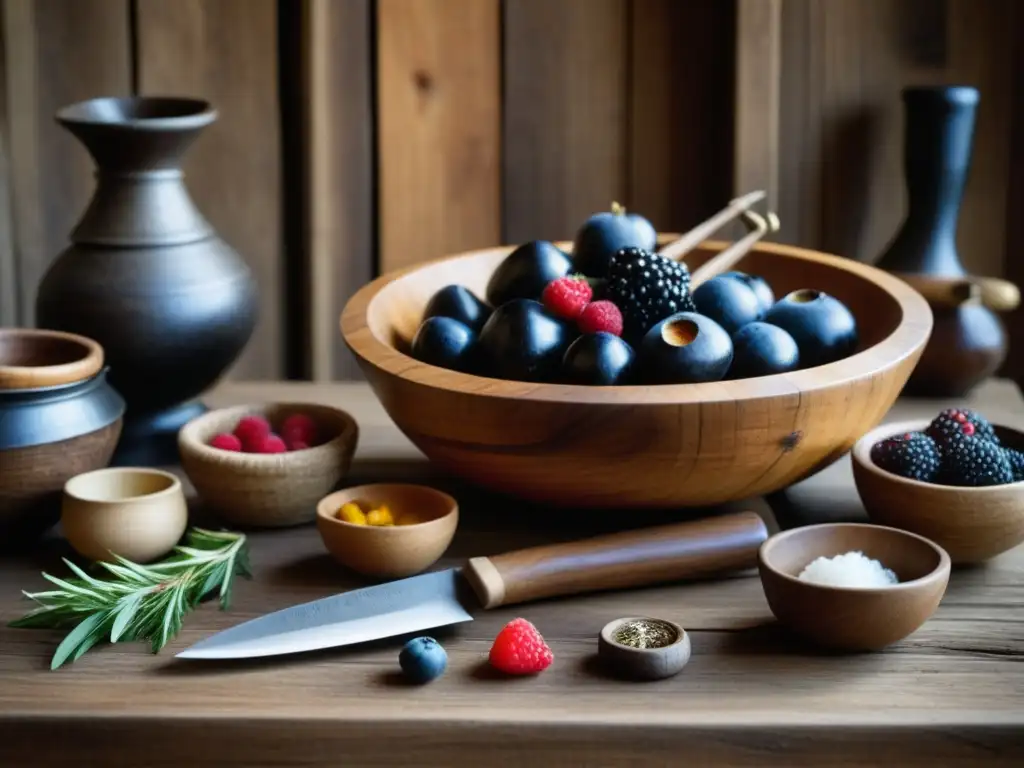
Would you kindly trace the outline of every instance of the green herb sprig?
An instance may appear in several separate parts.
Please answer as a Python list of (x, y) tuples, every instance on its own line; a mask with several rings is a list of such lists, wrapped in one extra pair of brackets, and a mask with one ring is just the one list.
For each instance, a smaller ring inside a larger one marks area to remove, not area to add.
[(51, 629), (75, 626), (57, 648), (51, 661), (51, 669), (55, 670), (67, 662), (73, 662), (106, 637), (112, 643), (128, 641), (148, 641), (155, 655), (180, 631), (185, 615), (207, 596), (218, 593), (222, 611), (230, 607), (232, 583), (235, 575), (251, 578), (246, 537), (237, 533), (191, 528), (184, 540), (165, 560), (143, 566), (115, 555), (115, 561), (97, 563), (114, 578), (101, 579), (91, 576), (65, 558), (65, 563), (78, 578), (61, 579), (44, 572), (42, 576), (58, 587), (54, 590), (23, 594), (40, 605), (12, 623), (10, 627)]

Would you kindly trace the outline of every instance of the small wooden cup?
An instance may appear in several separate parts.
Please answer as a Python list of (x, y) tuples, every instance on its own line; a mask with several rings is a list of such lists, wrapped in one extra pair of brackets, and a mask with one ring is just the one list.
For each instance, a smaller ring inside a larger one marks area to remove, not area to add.
[[(230, 524), (245, 527), (284, 527), (313, 522), (317, 501), (331, 491), (348, 473), (358, 440), (359, 430), (356, 422), (346, 411), (323, 405), (308, 403), (274, 403), (263, 405), (244, 405), (210, 412), (194, 419), (180, 430), (178, 440), (182, 466), (203, 502)], [(232, 431), (242, 416), (260, 414), (272, 423), (292, 413), (307, 413), (328, 436), (326, 440), (308, 449), (277, 454), (255, 454), (226, 451), (212, 447), (208, 443), (216, 434)]]
[[(666, 620), (641, 617), (627, 617), (609, 622), (602, 630), (599, 636), (599, 657), (612, 673), (635, 680), (656, 680), (670, 677), (680, 672), (691, 657), (691, 638), (680, 625)], [(617, 635), (623, 626), (633, 622), (654, 622), (670, 628), (675, 634), (675, 639), (667, 645), (647, 648), (638, 648), (618, 642)]]
[[(821, 646), (842, 651), (870, 651), (879, 650), (906, 637), (918, 629), (936, 610), (946, 590), (951, 568), (949, 555), (938, 545), (916, 534), (876, 525), (848, 523), (805, 526), (774, 535), (761, 546), (758, 557), (759, 573), (769, 606), (776, 617), (792, 631)], [(900, 583), (885, 587), (863, 588), (828, 586), (801, 580), (797, 576), (817, 557), (833, 557), (850, 551), (859, 551), (890, 569), (897, 575)]]
[[(874, 444), (889, 436), (924, 430), (928, 425), (927, 419), (883, 425), (867, 433), (855, 445), (852, 452), (853, 473), (858, 493), (871, 520), (876, 523), (913, 532), (934, 541), (946, 550), (954, 564), (969, 564), (983, 562), (1024, 543), (1024, 482), (982, 487), (959, 487), (930, 483), (904, 478), (881, 469), (871, 459), (871, 449)], [(1024, 450), (1024, 433), (994, 424), (997, 435), (1003, 444)]]
[(79, 554), (94, 561), (112, 561), (115, 554), (138, 563), (150, 562), (166, 554), (179, 542), (187, 527), (188, 511), (180, 480), (169, 472), (147, 468), (107, 468), (81, 474), (72, 478), (65, 484), (61, 517), (62, 532), (70, 544)]
[(82, 381), (96, 375), (104, 366), (104, 351), (96, 341), (80, 335), (53, 330), (18, 328), (0, 328), (0, 389), (15, 390), (43, 388)]
[[(382, 579), (404, 578), (425, 571), (442, 556), (452, 541), (458, 524), (459, 510), (456, 500), (446, 493), (421, 485), (389, 483), (358, 486), (338, 491), (323, 498), (317, 506), (317, 526), (326, 549), (341, 564), (366, 576)], [(352, 523), (337, 518), (337, 511), (347, 502), (358, 502), (367, 509), (386, 504), (399, 522), (406, 515), (414, 515), (423, 522), (405, 525), (381, 526)]]

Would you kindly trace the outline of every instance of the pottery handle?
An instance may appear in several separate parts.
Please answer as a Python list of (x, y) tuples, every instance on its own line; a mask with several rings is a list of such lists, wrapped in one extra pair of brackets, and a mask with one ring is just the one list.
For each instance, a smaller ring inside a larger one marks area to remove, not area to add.
[(689, 522), (647, 528), (601, 536), (581, 541), (541, 546), (490, 557), (471, 557), (463, 571), (483, 607), (489, 608), (587, 592), (620, 589), (707, 576), (713, 574), (756, 567), (757, 550), (769, 535), (763, 520), (754, 512), (740, 512)]
[(980, 304), (994, 311), (1000, 312), (1013, 311), (1020, 303), (1020, 291), (1015, 284), (1004, 279), (985, 277), (953, 277), (935, 276), (926, 274), (894, 272), (895, 275), (919, 292), (933, 307), (952, 308), (967, 304)]

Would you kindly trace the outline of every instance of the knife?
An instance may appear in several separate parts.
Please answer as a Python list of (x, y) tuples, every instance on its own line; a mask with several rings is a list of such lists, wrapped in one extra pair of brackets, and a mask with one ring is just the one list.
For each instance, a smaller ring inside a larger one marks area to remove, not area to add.
[(273, 656), (355, 644), (473, 620), (473, 612), (552, 597), (632, 587), (695, 578), (756, 567), (757, 551), (768, 535), (766, 525), (755, 512), (741, 512), (687, 522), (616, 533), (573, 542), (539, 546), (490, 557), (471, 557), (465, 565), (341, 593), (267, 614), (215, 634), (177, 654), (181, 659), (235, 659)]

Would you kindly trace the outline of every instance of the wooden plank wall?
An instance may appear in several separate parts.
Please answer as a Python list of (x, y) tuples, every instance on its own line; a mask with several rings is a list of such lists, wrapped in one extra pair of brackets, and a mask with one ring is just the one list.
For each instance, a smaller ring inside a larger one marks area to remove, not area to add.
[(778, 239), (873, 261), (899, 224), (903, 208), (901, 84), (966, 80), (982, 88), (974, 164), (960, 227), (963, 261), (977, 273), (1013, 275), (1006, 203), (1010, 188), (1010, 120), (1016, 4), (1012, 0), (439, 0), (0, 0), (0, 324), (31, 324), (35, 287), (92, 193), (92, 170), (85, 152), (51, 118), (62, 104), (99, 95), (186, 93), (212, 99), (221, 116), (189, 152), (186, 170), (191, 190), (204, 213), (251, 263), (263, 291), (257, 335), (231, 374), (234, 378), (353, 378), (360, 374), (339, 336), (338, 316), (347, 298), (375, 274), (460, 250), (538, 238), (569, 238), (584, 217), (617, 201), (646, 214), (662, 230), (689, 228), (723, 205), (733, 194), (757, 187), (768, 189), (784, 224)]

